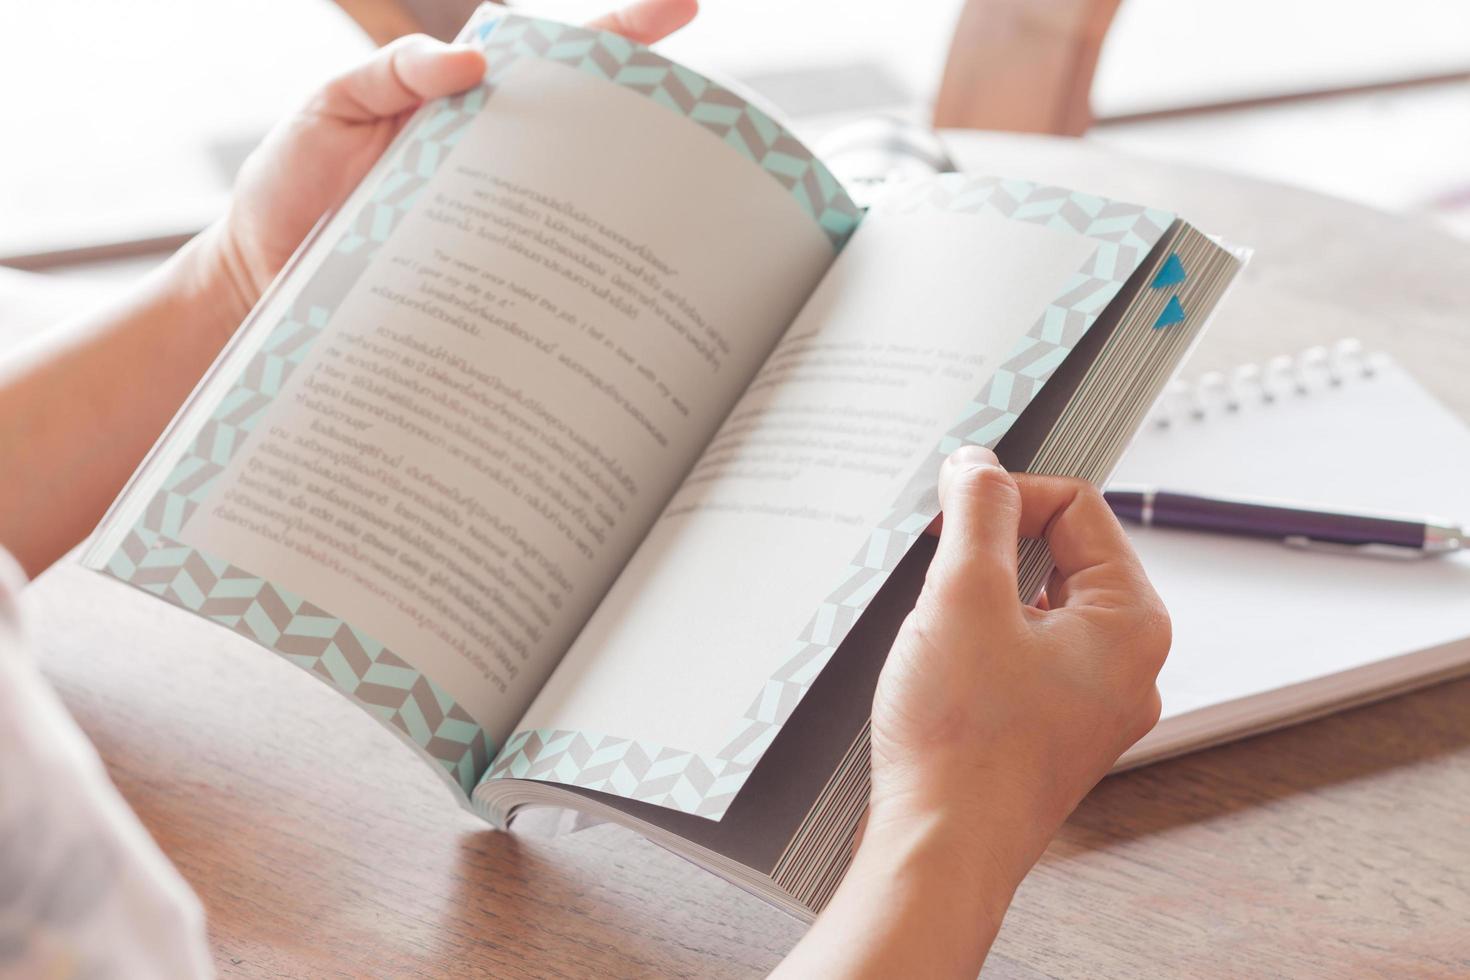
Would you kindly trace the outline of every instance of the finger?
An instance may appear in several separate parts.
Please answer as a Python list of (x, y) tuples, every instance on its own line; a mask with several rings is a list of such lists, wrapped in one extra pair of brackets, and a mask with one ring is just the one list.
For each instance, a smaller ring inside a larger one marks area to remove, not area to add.
[(1157, 724), (1161, 717), (1162, 711), (1162, 700), (1160, 692), (1156, 684), (1151, 686), (1144, 698), (1135, 719), (1135, 725), (1129, 733), (1130, 737), (1129, 741), (1130, 745), (1147, 735)]
[(1051, 599), (1051, 608), (1057, 608), (1065, 606), (1067, 601), (1067, 584), (1065, 579), (1054, 566), (1049, 574), (1047, 583), (1044, 590), (1045, 594)]
[(391, 117), (417, 106), (424, 101), (464, 90), (478, 83), (486, 71), (484, 55), (475, 47), (467, 45), (448, 45), (423, 35), (411, 35), (396, 40), (383, 48), (368, 62), (329, 83), (321, 94), (319, 108), (323, 113), (354, 122), (367, 122), (380, 118)]
[(1014, 478), (999, 465), (993, 452), (978, 446), (965, 446), (950, 456), (941, 467), (939, 486), (940, 502), (944, 518), (936, 552), (926, 582), (945, 607), (972, 610), (986, 619), (1003, 613), (1018, 613), (1020, 605), (1017, 594), (1016, 565), (1022, 502)]
[(1020, 533), (1026, 537), (1045, 537), (1056, 566), (1047, 589), (1054, 606), (1065, 606), (1077, 602), (1109, 605), (1124, 601), (1141, 603), (1152, 600), (1153, 592), (1129, 540), (1099, 491), (1082, 480), (1019, 473), (1016, 477), (1021, 502)]
[(619, 34), (633, 41), (644, 44), (652, 44), (689, 23), (698, 12), (698, 0), (639, 0), (596, 19), (587, 26)]
[(869, 812), (866, 808), (861, 817), (858, 825), (851, 841), (851, 852), (855, 855), (864, 838), (869, 819)]

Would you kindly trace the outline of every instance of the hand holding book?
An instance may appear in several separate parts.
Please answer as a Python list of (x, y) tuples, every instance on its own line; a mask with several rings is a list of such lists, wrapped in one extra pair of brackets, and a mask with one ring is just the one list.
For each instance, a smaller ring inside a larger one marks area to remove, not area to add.
[[(869, 832), (893, 809), (962, 810), (969, 823), (983, 824), (1010, 800), (1019, 823), (1034, 826), (1038, 838), (1010, 864), (1028, 867), (1053, 831), (1124, 750), (1153, 727), (1161, 708), (1154, 681), (1170, 645), (1169, 619), (1121, 527), (1095, 487), (1080, 480), (1008, 473), (984, 447), (964, 447), (948, 458), (939, 477), (942, 531), (918, 602), (903, 624), (879, 680), (872, 717), (873, 782)], [(1044, 538), (1055, 560), (1043, 609), (1018, 600), (1017, 540)]]
[[(1170, 644), (1168, 618), (1118, 523), (1094, 487), (1080, 481), (1005, 472), (988, 449), (967, 447), (950, 456), (940, 474), (942, 530), (918, 603), (903, 623), (878, 683), (872, 718), (872, 794), (868, 817), (852, 867), (817, 924), (782, 967), (790, 975), (976, 975), (1014, 890), (1069, 813), (1123, 752), (1154, 725), (1161, 707), (1154, 681)], [(1017, 539), (1045, 537), (1058, 565), (1049, 582), (1046, 610), (1018, 600)]]
[[(15, 460), (0, 457), (0, 540), (33, 578), (77, 544), (95, 525), (196, 383), (318, 222), (339, 208), (421, 103), (472, 88), (485, 74), (485, 57), (474, 44), (448, 45), (415, 34), (388, 45), (363, 64), (330, 81), (296, 113), (280, 121), (245, 162), (225, 216), (187, 244), (123, 302), (52, 333), (53, 345), (65, 356), (45, 359), (0, 379), (0, 404), (6, 418), (44, 418), (49, 426), (33, 434), (49, 453), (14, 445)], [(694, 16), (696, 0), (637, 0), (589, 25), (649, 44), (680, 28)], [(77, 460), (86, 460), (86, 480), (73, 479)], [(77, 378), (85, 378), (86, 398), (72, 390)], [(22, 403), (9, 410), (11, 397)]]
[[(338, 208), (371, 168), (417, 107), (426, 101), (464, 91), (481, 81), (487, 64), (479, 47), (470, 43), (447, 45), (421, 35), (411, 35), (390, 43), (367, 62), (328, 83), (298, 114), (281, 122), (245, 161), (216, 249), (236, 304), (235, 324), (240, 323), (320, 218)], [(641, 0), (594, 20), (589, 27), (616, 33), (638, 43), (652, 44), (688, 23), (696, 12), (696, 0)]]

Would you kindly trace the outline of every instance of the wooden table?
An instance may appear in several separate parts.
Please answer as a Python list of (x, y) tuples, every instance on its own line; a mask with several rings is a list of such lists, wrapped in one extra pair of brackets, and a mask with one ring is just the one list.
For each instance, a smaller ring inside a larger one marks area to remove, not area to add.
[[(730, 886), (613, 827), (550, 840), (495, 833), (455, 807), (439, 780), (390, 734), (324, 686), (232, 634), (72, 566), (45, 575), (26, 595), (45, 668), (143, 820), (204, 899), (220, 971), (243, 976), (752, 976), (770, 968), (800, 936), (800, 926)], [(1449, 975), (1470, 973), (1470, 681), (1462, 681), (1109, 779), (1087, 799), (1022, 888), (986, 968), (992, 977)], [(1031, 177), (1178, 209), (1205, 228), (1257, 247), (1255, 260), (1195, 358), (1194, 368), (1219, 367), (1352, 334), (1395, 353), (1442, 398), (1470, 418), (1470, 246), (1419, 223), (1279, 186), (1124, 157), (1086, 144), (1044, 138), (965, 135), (953, 138), (955, 154), (971, 169)]]

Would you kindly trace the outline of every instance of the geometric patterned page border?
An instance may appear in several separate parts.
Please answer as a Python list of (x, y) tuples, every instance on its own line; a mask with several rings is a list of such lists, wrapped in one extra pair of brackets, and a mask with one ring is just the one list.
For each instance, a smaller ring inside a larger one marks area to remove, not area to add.
[(728, 744), (714, 757), (631, 739), (562, 730), (519, 731), (508, 741), (486, 778), (529, 778), (572, 784), (719, 820), (763, 754), (883, 582), (939, 511), (933, 484), (943, 458), (966, 442), (994, 447), (1174, 221), (1171, 213), (1025, 181), (952, 174), (895, 189), (879, 206), (884, 212), (932, 209), (963, 213), (989, 212), (1014, 220), (1080, 233), (1094, 240), (1096, 249), (1041, 314), (968, 405), (846, 568), (840, 585), (821, 604), (783, 662), (757, 693)]
[(523, 57), (547, 57), (626, 87), (687, 116), (776, 178), (820, 225), (838, 249), (861, 215), (829, 173), (780, 128), (727, 92), (685, 71), (672, 72), (667, 61), (614, 35), (482, 10), (465, 28), (460, 40), (479, 40), (487, 56), (486, 80), (477, 88), (426, 107), (393, 145), (374, 191), (216, 407), (104, 568), (109, 574), (228, 627), (273, 650), (349, 696), (433, 759), (455, 786), (468, 795), (489, 767), (495, 749), (485, 731), (441, 688), (398, 654), (328, 611), (214, 555), (181, 543), (177, 536), (309, 350), (339, 304), (451, 152), (506, 70)]
[(824, 164), (782, 126), (734, 92), (620, 35), (510, 14), (495, 20), (494, 8), (481, 7), (486, 23), (472, 22), (470, 28), (482, 37), (487, 55), (501, 70), (517, 57), (529, 56), (560, 63), (631, 89), (693, 121), (773, 176), (823, 229), (836, 250), (841, 248), (863, 214)]
[(369, 200), (359, 211), (219, 403), (106, 566), (107, 573), (239, 632), (336, 687), (432, 757), (455, 784), (468, 793), (494, 753), (488, 736), (446, 692), (393, 651), (336, 616), (223, 559), (179, 542), (178, 535), (313, 345), (340, 302), (399, 223), (483, 104), (488, 90), (483, 85), (426, 110), (398, 142)]

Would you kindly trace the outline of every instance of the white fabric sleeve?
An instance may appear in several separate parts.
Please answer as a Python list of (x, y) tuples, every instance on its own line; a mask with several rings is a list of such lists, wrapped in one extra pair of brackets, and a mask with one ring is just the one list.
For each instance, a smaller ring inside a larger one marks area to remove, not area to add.
[(0, 550), (0, 977), (63, 977), (191, 978), (212, 975), (201, 904), (109, 780), (99, 757), (38, 670), (24, 640), (16, 598), (24, 578), (10, 556)]

